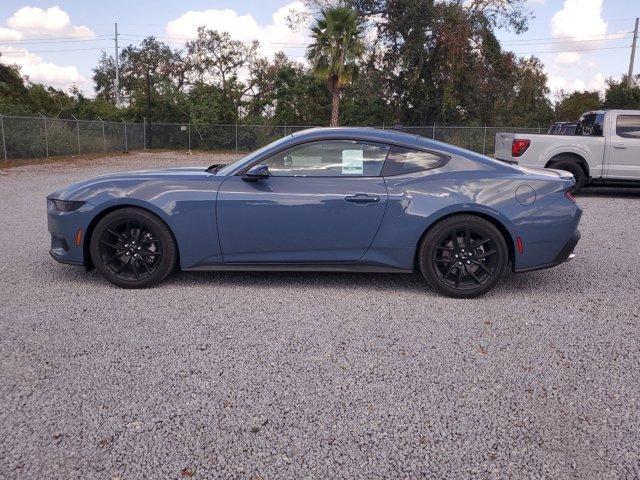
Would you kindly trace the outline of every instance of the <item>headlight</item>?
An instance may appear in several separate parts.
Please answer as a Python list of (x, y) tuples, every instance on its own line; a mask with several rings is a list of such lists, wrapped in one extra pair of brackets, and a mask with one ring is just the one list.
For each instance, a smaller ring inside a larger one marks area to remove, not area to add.
[(49, 199), (55, 209), (62, 212), (72, 212), (77, 210), (86, 203), (82, 201), (70, 201), (55, 199)]

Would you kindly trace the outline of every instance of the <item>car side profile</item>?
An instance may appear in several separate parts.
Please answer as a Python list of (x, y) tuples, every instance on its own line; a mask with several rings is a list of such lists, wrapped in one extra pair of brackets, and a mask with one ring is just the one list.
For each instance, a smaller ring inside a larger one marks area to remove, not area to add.
[(475, 297), (488, 291), (498, 282), (509, 264), (515, 273), (555, 266), (573, 257), (573, 250), (579, 239), (578, 226), (582, 211), (568, 192), (574, 184), (571, 175), (562, 171), (521, 168), (437, 141), (403, 133), (365, 128), (323, 128), (300, 131), (267, 145), (232, 164), (198, 168), (178, 168), (109, 174), (75, 184), (48, 196), (48, 227), (51, 234), (51, 257), (61, 262), (94, 268), (110, 282), (124, 288), (140, 288), (158, 283), (177, 267), (183, 270), (284, 270), (390, 272), (410, 273), (418, 269), (433, 288), (451, 297)]

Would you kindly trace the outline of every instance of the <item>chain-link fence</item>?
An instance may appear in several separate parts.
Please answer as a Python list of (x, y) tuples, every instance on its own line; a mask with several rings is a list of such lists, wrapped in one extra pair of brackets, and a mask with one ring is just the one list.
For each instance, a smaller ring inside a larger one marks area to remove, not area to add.
[[(251, 151), (286, 135), (312, 127), (308, 126), (183, 123), (139, 123), (33, 117), (24, 117), (0, 115), (0, 131), (4, 160), (34, 160), (60, 156), (107, 155), (136, 150), (151, 149), (193, 150), (239, 152)], [(514, 127), (436, 126), (438, 125), (393, 127), (403, 131), (456, 145), (480, 153), (490, 155), (494, 154), (494, 141), (496, 132), (542, 133), (541, 127), (524, 128)]]

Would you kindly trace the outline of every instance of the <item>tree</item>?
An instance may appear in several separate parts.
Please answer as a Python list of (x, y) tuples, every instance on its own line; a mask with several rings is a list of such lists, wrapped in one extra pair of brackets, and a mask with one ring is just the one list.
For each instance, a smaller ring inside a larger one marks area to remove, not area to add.
[(618, 82), (611, 78), (606, 81), (607, 87), (605, 95), (604, 107), (612, 109), (640, 109), (640, 75), (635, 76), (631, 86), (628, 85), (628, 76), (626, 75)]
[(585, 112), (602, 108), (602, 102), (598, 91), (578, 91), (568, 94), (561, 90), (558, 95), (559, 100), (555, 103), (555, 121), (576, 121)]
[(199, 26), (197, 33), (197, 38), (186, 43), (187, 51), (187, 62), (199, 81), (205, 81), (216, 84), (223, 90), (227, 89), (228, 84), (239, 78), (242, 70), (249, 67), (256, 58), (256, 52), (259, 45), (257, 41), (252, 42), (249, 46), (238, 40), (233, 40), (227, 31), (222, 33)]
[[(148, 75), (153, 77), (154, 90), (159, 93), (165, 93), (172, 90), (182, 91), (187, 82), (188, 66), (180, 50), (172, 50), (169, 46), (153, 37), (146, 37), (138, 48), (131, 45), (124, 47), (119, 55), (120, 77), (120, 88), (123, 98), (129, 102), (146, 89)], [(115, 63), (113, 57), (103, 52), (93, 75), (97, 97), (112, 103), (115, 102)]]
[(356, 12), (343, 6), (324, 10), (312, 28), (313, 43), (308, 47), (307, 57), (311, 63), (313, 72), (316, 77), (326, 82), (327, 87), (332, 96), (331, 126), (337, 126), (339, 121), (339, 110), (340, 96), (342, 89), (352, 81), (357, 73), (357, 62), (364, 52), (364, 45), (362, 39), (362, 27), (361, 22)]

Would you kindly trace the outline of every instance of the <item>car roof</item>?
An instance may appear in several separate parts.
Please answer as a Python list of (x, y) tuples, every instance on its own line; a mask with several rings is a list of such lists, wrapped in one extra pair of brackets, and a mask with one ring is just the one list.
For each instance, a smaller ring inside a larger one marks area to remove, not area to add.
[(296, 132), (291, 135), (296, 141), (305, 140), (314, 140), (332, 138), (338, 139), (347, 138), (351, 138), (375, 141), (388, 142), (410, 146), (415, 146), (418, 136), (396, 130), (387, 130), (370, 127), (319, 127), (317, 128), (312, 128)]

